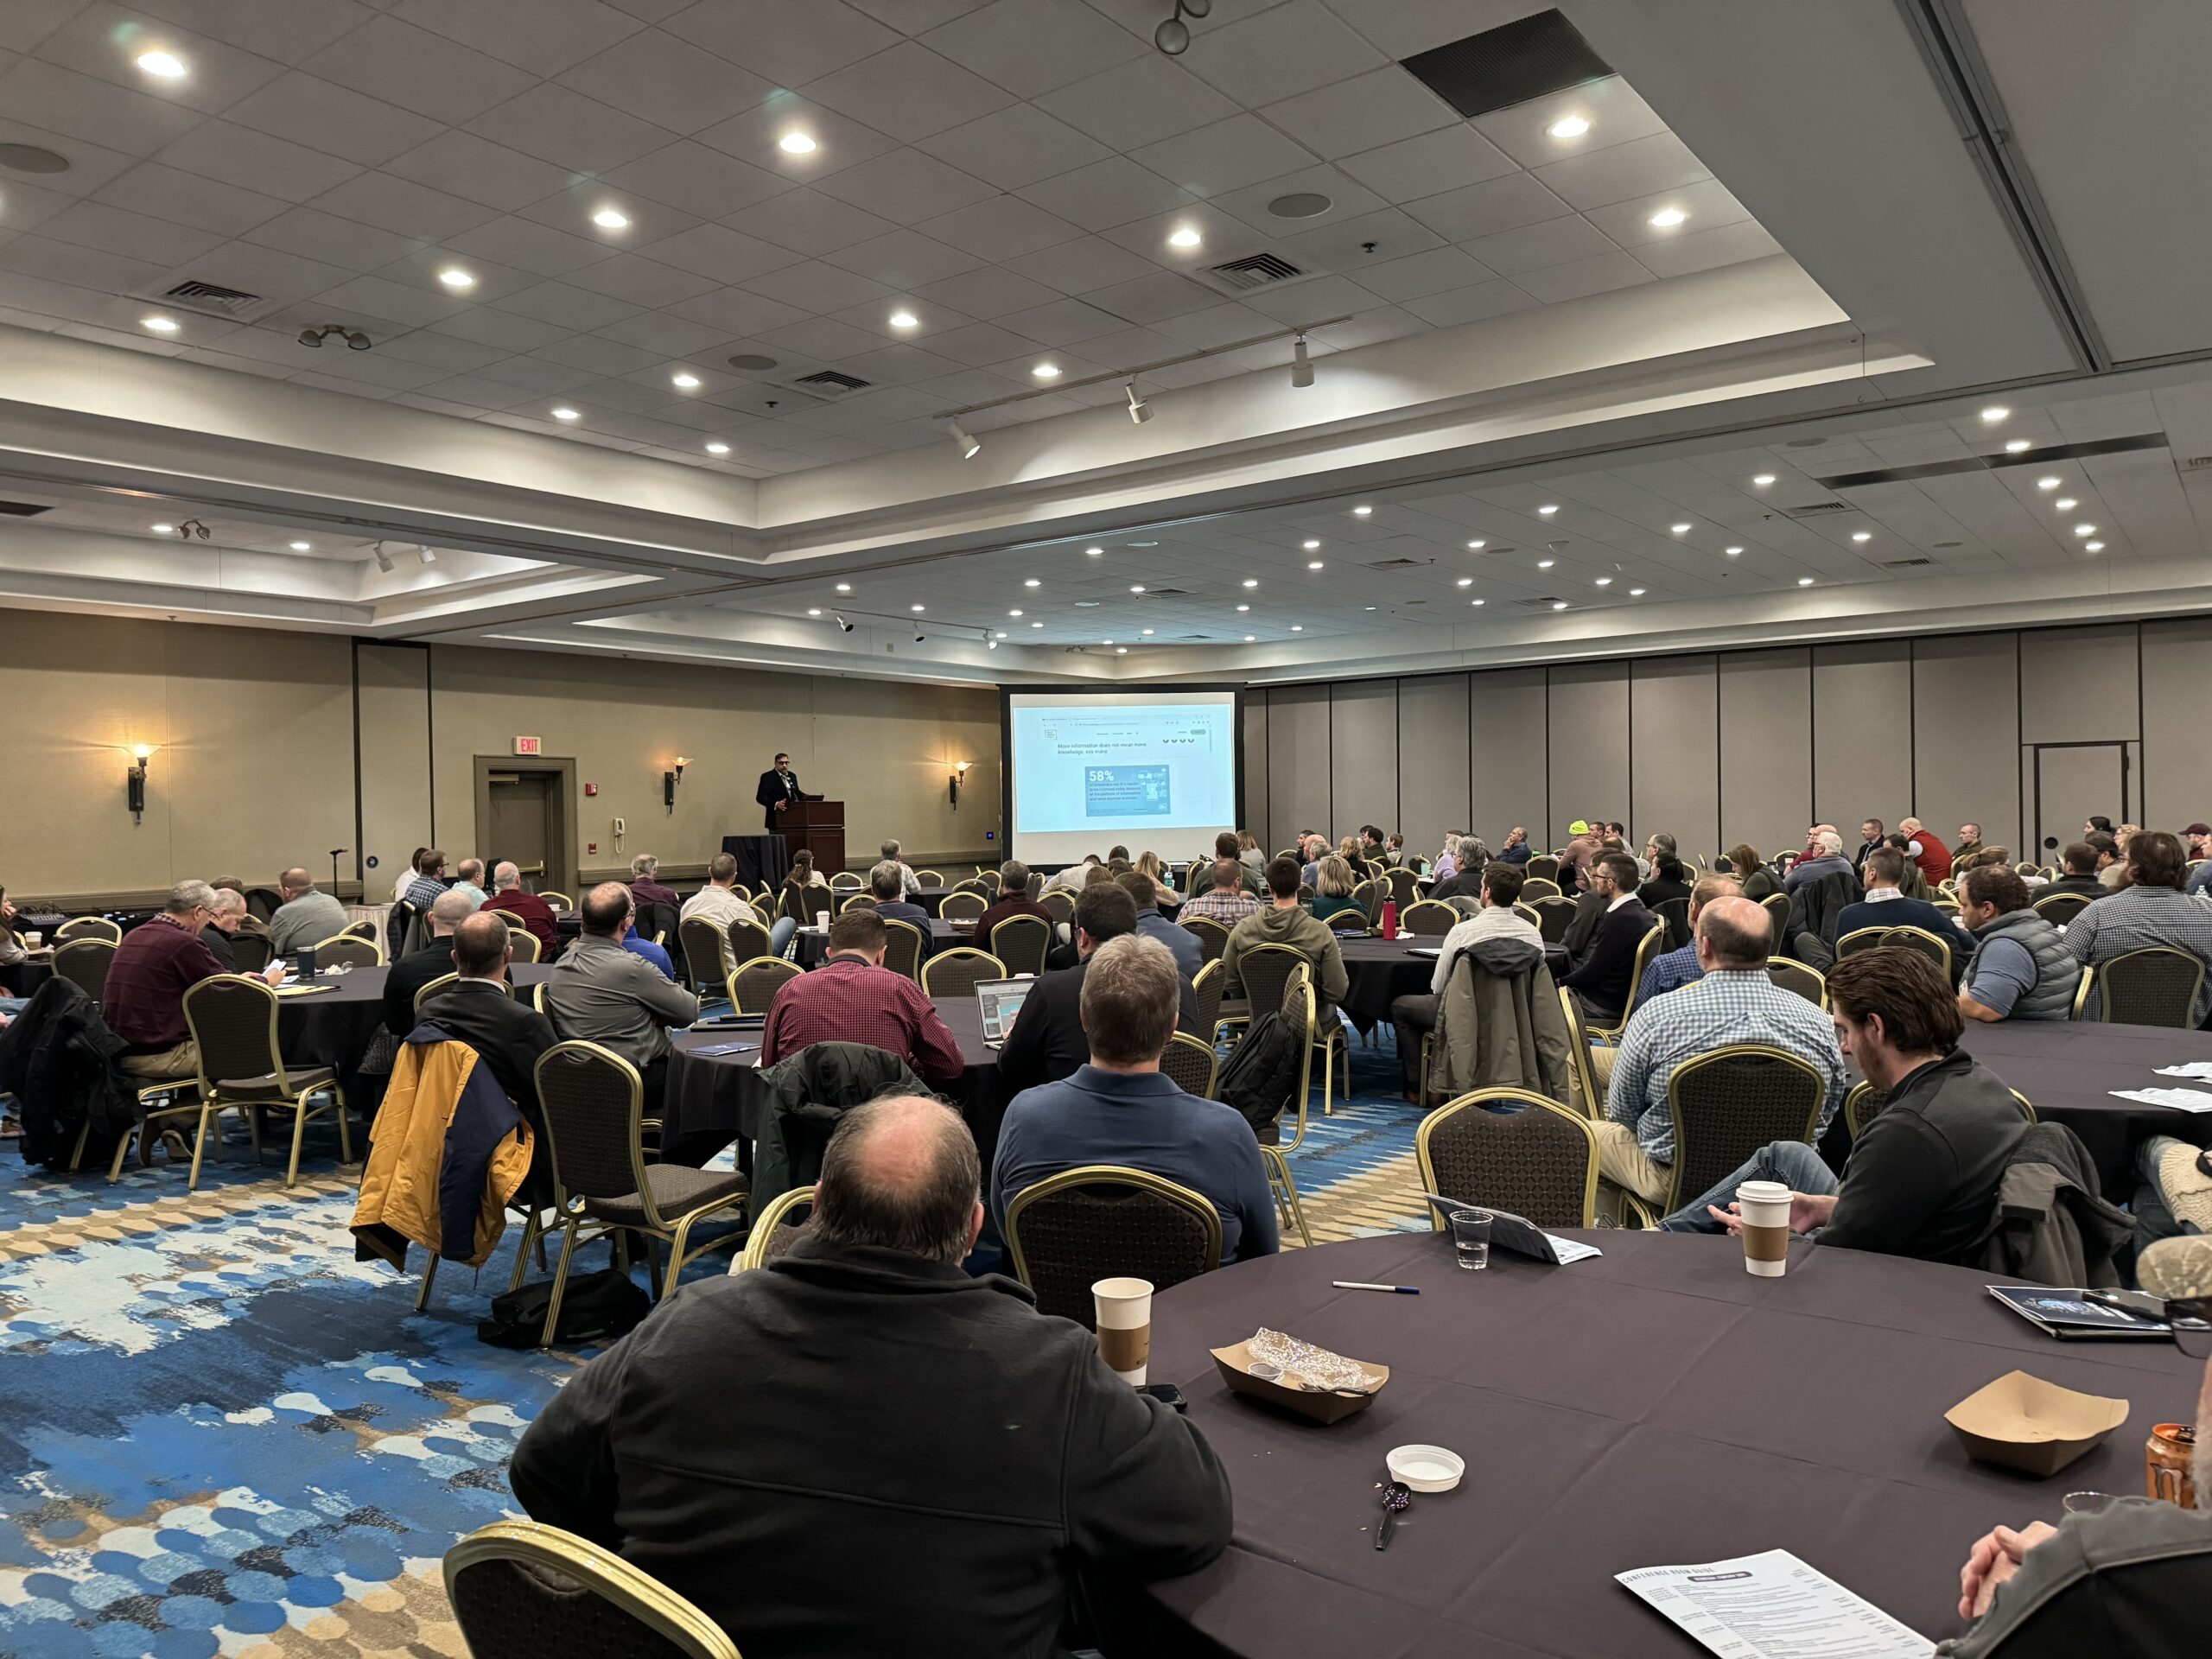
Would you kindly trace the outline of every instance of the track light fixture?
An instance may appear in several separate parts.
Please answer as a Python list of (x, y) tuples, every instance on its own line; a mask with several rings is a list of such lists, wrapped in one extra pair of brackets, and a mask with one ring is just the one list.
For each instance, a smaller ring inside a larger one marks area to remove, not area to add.
[(913, 641), (918, 644), (925, 642), (925, 636), (918, 626), (913, 636)]
[(396, 563), (384, 542), (380, 540), (371, 544), (371, 550), (376, 564), (382, 573), (390, 574), (396, 569)]
[(1295, 337), (1291, 370), (1291, 384), (1294, 388), (1307, 388), (1314, 385), (1314, 370), (1309, 353), (1306, 336), (1300, 333)]
[(1211, 0), (1177, 0), (1173, 14), (1157, 27), (1154, 35), (1155, 47), (1166, 55), (1180, 55), (1191, 44), (1191, 31), (1182, 20), (1185, 16), (1202, 19), (1210, 14)]
[(957, 419), (948, 420), (948, 431), (963, 459), (972, 459), (982, 447), (981, 442), (971, 435)]
[(1140, 397), (1132, 379), (1125, 387), (1129, 415), (1133, 423), (1141, 424), (1152, 418), (1153, 411), (1149, 404)]
[(176, 526), (176, 532), (181, 539), (188, 541), (196, 537), (203, 542), (211, 539), (212, 532), (209, 527), (196, 518), (189, 518), (182, 521)]
[(841, 613), (832, 613), (836, 623), (842, 632), (849, 633), (855, 631), (855, 626)]
[(425, 566), (429, 566), (435, 563), (436, 556), (435, 550), (427, 545), (421, 545), (417, 550), (421, 563)]
[(297, 338), (300, 344), (309, 348), (320, 348), (326, 339), (334, 335), (342, 339), (350, 349), (362, 351), (370, 350), (373, 342), (366, 334), (348, 328), (343, 324), (332, 323), (303, 329)]

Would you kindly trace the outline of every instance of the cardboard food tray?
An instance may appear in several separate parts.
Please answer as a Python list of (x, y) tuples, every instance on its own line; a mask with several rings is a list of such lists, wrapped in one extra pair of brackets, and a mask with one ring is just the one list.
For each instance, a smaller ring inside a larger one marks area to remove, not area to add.
[(2107, 1433), (2125, 1422), (2131, 1408), (2128, 1401), (2079, 1393), (2016, 1370), (1990, 1382), (1944, 1414), (1969, 1457), (2041, 1478), (2055, 1474), (2090, 1450)]
[(1370, 1391), (1360, 1392), (1311, 1392), (1251, 1375), (1247, 1368), (1250, 1362), (1248, 1342), (1211, 1351), (1225, 1385), (1234, 1393), (1262, 1401), (1324, 1425), (1332, 1424), (1367, 1408), (1389, 1380), (1389, 1368), (1363, 1361), (1358, 1363), (1380, 1379)]

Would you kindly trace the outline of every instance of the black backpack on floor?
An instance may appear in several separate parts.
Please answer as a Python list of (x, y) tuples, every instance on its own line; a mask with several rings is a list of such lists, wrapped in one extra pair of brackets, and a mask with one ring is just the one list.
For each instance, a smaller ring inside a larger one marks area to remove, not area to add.
[[(622, 1271), (610, 1268), (587, 1274), (571, 1274), (566, 1283), (554, 1337), (556, 1345), (572, 1346), (613, 1341), (641, 1323), (652, 1306), (652, 1300)], [(476, 1335), (480, 1342), (508, 1348), (539, 1347), (552, 1288), (551, 1279), (525, 1284), (493, 1300), (489, 1318), (479, 1322)]]
[(1292, 1099), (1303, 1059), (1300, 1038), (1280, 1010), (1264, 1014), (1253, 1023), (1221, 1071), (1216, 1089), (1220, 1099), (1237, 1109), (1251, 1126), (1262, 1146), (1281, 1144), (1280, 1118), (1287, 1108), (1296, 1105)]

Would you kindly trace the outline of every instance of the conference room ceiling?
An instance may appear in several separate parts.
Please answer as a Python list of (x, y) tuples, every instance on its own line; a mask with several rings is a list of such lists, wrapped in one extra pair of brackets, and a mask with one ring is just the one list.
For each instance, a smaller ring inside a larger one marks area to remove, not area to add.
[[(1637, 0), (1218, 0), (1180, 59), (1154, 50), (1154, 0), (548, 0), (539, 4), (34, 1), (0, 10), (0, 496), (46, 511), (0, 522), (0, 602), (948, 678), (1294, 676), (1876, 631), (2212, 601), (2195, 458), (2212, 454), (2212, 340), (2189, 272), (2212, 204), (2184, 91), (2212, 70), (2212, 15), (2164, 0), (2094, 23), (2061, 0), (1808, 8)], [(1487, 29), (1573, 26), (1606, 73), (1464, 118), (1405, 60)], [(1340, 314), (1313, 334), (1315, 385), (1294, 387), (1284, 340), (1138, 377), (1153, 420), (1133, 425), (1120, 377), (962, 416), (985, 447), (963, 462), (939, 413), (1156, 358)], [(1198, 269), (1267, 251), (1307, 273), (1237, 297)], [(223, 318), (154, 298), (188, 279), (260, 296)], [(1966, 92), (1931, 65), (1928, 18), (1945, 18)], [(333, 322), (368, 335), (368, 351), (296, 338)], [(836, 396), (793, 384), (823, 370), (873, 383)], [(1976, 161), (1999, 149), (2015, 169), (1999, 191)], [(1300, 193), (1329, 198), (1310, 218), (1269, 210)], [(211, 526), (206, 543), (152, 530), (186, 518)]]

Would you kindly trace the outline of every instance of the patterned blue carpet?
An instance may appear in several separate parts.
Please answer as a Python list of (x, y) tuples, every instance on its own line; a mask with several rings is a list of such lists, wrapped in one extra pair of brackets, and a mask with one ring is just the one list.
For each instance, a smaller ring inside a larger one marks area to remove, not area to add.
[[(50, 1176), (0, 1149), (0, 1655), (208, 1659), (209, 1655), (421, 1659), (465, 1653), (437, 1578), (441, 1554), (460, 1535), (512, 1511), (503, 1467), (516, 1437), (581, 1357), (577, 1351), (518, 1352), (479, 1344), (474, 1327), (512, 1271), (516, 1230), (476, 1279), (448, 1265), (423, 1314), (411, 1312), (416, 1280), (353, 1261), (353, 1181), (335, 1166), (334, 1131), (313, 1125), (299, 1186), (285, 1192), (276, 1157), (256, 1169), (241, 1135), (188, 1198), (181, 1167), (136, 1168), (111, 1187), (103, 1171)], [(1354, 1047), (1356, 1097), (1325, 1120), (1315, 1100), (1307, 1140), (1293, 1163), (1318, 1238), (1422, 1224), (1410, 1202), (1414, 1109), (1401, 1100), (1387, 1032), (1373, 1051)], [(694, 1271), (723, 1271), (719, 1254)]]

